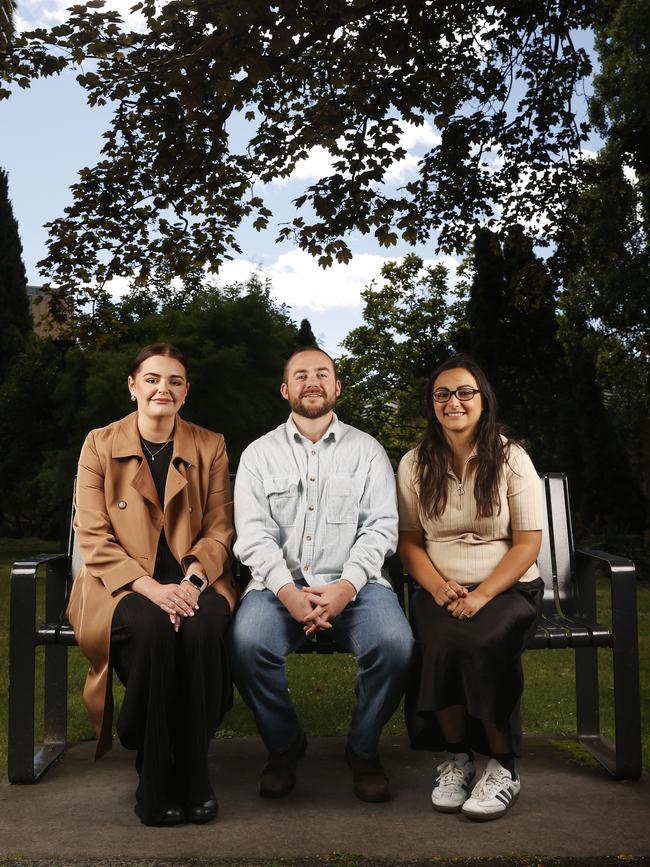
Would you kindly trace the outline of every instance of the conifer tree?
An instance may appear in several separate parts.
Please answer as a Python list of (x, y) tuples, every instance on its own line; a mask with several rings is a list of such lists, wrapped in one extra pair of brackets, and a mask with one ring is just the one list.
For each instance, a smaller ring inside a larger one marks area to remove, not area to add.
[(310, 321), (306, 318), (302, 320), (296, 336), (296, 344), (300, 347), (306, 346), (307, 347), (318, 347), (318, 342), (311, 327)]
[(31, 329), (31, 322), (28, 299), (26, 291), (27, 282), (25, 268), (22, 259), (22, 247), (19, 236), (17, 223), (14, 217), (8, 193), (8, 180), (6, 172), (0, 168), (0, 363), (0, 379), (4, 378), (10, 359), (24, 348), (24, 338)]
[[(555, 285), (546, 265), (535, 253), (532, 242), (519, 227), (500, 236), (485, 229), (477, 234), (472, 256), (473, 277), (463, 326), (454, 345), (475, 356), (486, 372), (497, 394), (501, 419), (512, 428), (515, 436), (526, 439), (538, 470), (566, 472), (570, 480), (573, 508), (579, 531), (609, 520), (619, 526), (635, 530), (643, 520), (643, 505), (638, 483), (630, 473), (630, 466), (607, 411), (589, 348), (577, 331), (570, 340), (560, 334)], [(626, 497), (620, 497), (621, 485), (626, 491)]]
[(500, 236), (486, 229), (477, 233), (472, 256), (473, 275), (466, 315), (466, 325), (456, 345), (475, 356), (486, 371), (497, 392), (502, 418), (517, 435), (532, 439), (541, 465), (546, 469), (562, 469), (564, 465), (562, 419), (549, 412), (549, 405), (561, 391), (564, 372), (562, 347), (558, 335), (554, 286), (545, 265), (535, 254), (532, 242), (519, 227)]

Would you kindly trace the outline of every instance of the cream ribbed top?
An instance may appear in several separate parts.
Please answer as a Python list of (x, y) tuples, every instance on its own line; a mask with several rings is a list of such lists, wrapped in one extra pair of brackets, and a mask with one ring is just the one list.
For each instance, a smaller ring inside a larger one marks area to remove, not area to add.
[[(542, 484), (530, 458), (522, 447), (511, 443), (499, 486), (501, 512), (488, 518), (478, 518), (474, 491), (475, 455), (470, 456), (465, 465), (461, 481), (450, 468), (448, 497), (445, 513), (434, 521), (422, 517), (419, 508), (418, 486), (415, 474), (415, 448), (403, 456), (398, 469), (399, 529), (405, 531), (423, 530), (426, 550), (437, 571), (447, 580), (453, 579), (462, 585), (476, 584), (486, 579), (511, 547), (512, 530), (542, 530)], [(538, 565), (534, 564), (518, 580), (525, 582), (539, 577)]]

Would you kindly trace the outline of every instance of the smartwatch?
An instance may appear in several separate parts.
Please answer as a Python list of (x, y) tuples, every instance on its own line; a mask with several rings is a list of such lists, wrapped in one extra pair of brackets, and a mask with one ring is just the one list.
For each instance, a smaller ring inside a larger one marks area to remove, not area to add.
[(181, 583), (186, 582), (191, 583), (201, 594), (209, 582), (206, 579), (198, 576), (192, 573), (187, 575), (182, 579)]

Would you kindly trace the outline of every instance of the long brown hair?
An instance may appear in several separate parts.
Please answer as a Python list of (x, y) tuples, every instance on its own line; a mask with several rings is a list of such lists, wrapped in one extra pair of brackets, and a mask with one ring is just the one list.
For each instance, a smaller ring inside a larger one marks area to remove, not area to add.
[(443, 371), (459, 368), (466, 369), (475, 379), (482, 397), (482, 412), (477, 426), (474, 444), (477, 455), (474, 490), (479, 517), (491, 517), (496, 510), (499, 515), (501, 508), (499, 493), (499, 476), (511, 441), (501, 439), (507, 430), (497, 422), (497, 401), (493, 390), (485, 374), (475, 360), (466, 355), (457, 355), (442, 363), (429, 378), (425, 397), (426, 403), (427, 429), (416, 449), (416, 476), (419, 488), (420, 505), (423, 513), (429, 519), (439, 518), (446, 508), (448, 491), (448, 469), (453, 457), (453, 453), (435, 413), (432, 396), (433, 387), (436, 379)]

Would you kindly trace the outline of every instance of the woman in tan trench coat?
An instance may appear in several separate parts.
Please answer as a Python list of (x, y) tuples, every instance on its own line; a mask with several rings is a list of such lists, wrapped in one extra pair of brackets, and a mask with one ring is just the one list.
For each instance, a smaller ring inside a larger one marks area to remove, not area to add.
[(137, 750), (136, 767), (139, 775), (135, 811), (144, 824), (162, 826), (210, 821), (219, 809), (209, 780), (207, 757), (209, 741), (231, 701), (231, 684), (223, 636), (237, 597), (231, 576), (232, 504), (224, 437), (184, 421), (178, 414), (188, 392), (187, 364), (177, 348), (162, 342), (142, 349), (134, 362), (127, 384), (138, 411), (106, 427), (91, 431), (82, 447), (77, 476), (75, 527), (83, 564), (75, 578), (67, 612), (79, 644), (91, 663), (83, 696), (98, 736), (97, 758), (110, 748), (112, 724), (111, 670), (115, 670), (126, 689), (116, 728), (122, 745)]

